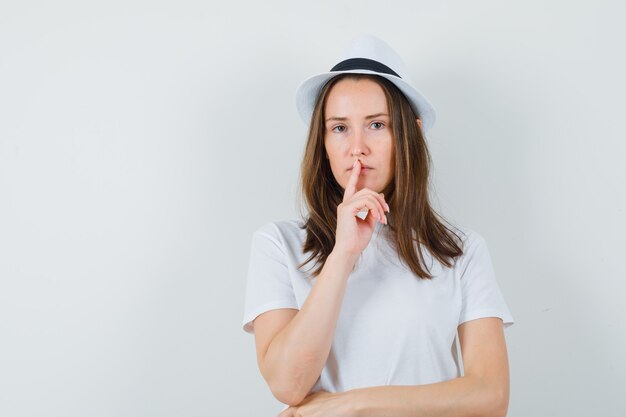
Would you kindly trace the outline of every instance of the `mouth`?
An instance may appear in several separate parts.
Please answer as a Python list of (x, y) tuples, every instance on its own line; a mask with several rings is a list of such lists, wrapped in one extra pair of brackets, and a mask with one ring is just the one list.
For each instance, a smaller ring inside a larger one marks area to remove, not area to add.
[[(362, 164), (361, 167), (361, 171), (368, 169), (367, 170), (373, 169), (373, 168), (364, 164)], [(353, 167), (352, 166), (348, 168), (347, 171), (352, 171)]]

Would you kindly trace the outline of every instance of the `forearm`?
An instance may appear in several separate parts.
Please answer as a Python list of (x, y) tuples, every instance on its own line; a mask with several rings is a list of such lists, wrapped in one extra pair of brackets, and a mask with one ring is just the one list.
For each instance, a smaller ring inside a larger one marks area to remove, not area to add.
[(274, 385), (282, 393), (289, 392), (289, 403), (297, 404), (303, 399), (313, 386), (320, 375), (329, 354), (347, 284), (347, 280), (356, 260), (333, 251), (329, 256), (308, 296), (300, 310), (288, 325), (272, 341), (265, 356), (264, 366), (272, 371), (270, 385)]
[(508, 393), (501, 388), (475, 377), (464, 376), (443, 382), (425, 385), (405, 386), (385, 386), (371, 387), (352, 390), (347, 392), (356, 412), (355, 417), (502, 417), (506, 416), (508, 405)]

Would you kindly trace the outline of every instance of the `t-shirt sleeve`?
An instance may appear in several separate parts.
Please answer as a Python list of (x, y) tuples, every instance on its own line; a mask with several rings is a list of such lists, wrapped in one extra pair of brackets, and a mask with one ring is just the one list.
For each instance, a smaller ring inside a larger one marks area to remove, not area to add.
[(271, 223), (260, 228), (254, 233), (252, 238), (248, 269), (243, 324), (243, 330), (250, 334), (254, 334), (253, 321), (260, 314), (270, 310), (281, 308), (290, 308), (299, 309), (295, 296), (288, 269), (286, 253), (281, 242), (277, 226)]
[(505, 329), (515, 323), (496, 280), (490, 254), (485, 240), (478, 233), (472, 232), (466, 243), (465, 252), (463, 259), (461, 276), (462, 306), (458, 325), (467, 321), (487, 317), (498, 317), (502, 319)]

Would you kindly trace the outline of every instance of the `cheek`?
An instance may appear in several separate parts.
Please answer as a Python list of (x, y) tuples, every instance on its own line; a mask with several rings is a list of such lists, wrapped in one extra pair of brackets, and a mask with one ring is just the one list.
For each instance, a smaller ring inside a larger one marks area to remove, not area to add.
[(328, 143), (327, 141), (324, 141), (324, 152), (325, 154), (327, 159), (330, 159), (330, 155), (332, 155), (332, 149), (329, 148)]
[(389, 151), (388, 156), (388, 172), (389, 178), (393, 178), (395, 174), (395, 153), (393, 148)]
[(331, 165), (331, 167), (334, 167), (337, 161), (337, 154), (338, 156), (337, 150), (331, 147), (326, 146), (325, 149), (326, 158), (328, 159)]

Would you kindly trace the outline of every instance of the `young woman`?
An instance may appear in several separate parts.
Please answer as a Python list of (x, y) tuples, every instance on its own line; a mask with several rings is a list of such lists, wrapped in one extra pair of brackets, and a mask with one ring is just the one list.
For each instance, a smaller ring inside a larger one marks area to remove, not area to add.
[(243, 329), (255, 335), (258, 366), (276, 399), (288, 405), (278, 416), (334, 417), (506, 416), (509, 394), (508, 358), (503, 329), (514, 322), (496, 281), (486, 242), (475, 230), (447, 225), (430, 206), (428, 193), (430, 157), (424, 135), (435, 121), (435, 111), (425, 97), (411, 85), (401, 59), (386, 43), (369, 35), (355, 39), (336, 66), (329, 72), (309, 78), (298, 89), (298, 109), (310, 128), (301, 170), (302, 193), (308, 212), (306, 219), (269, 222), (254, 232), (250, 258)]

